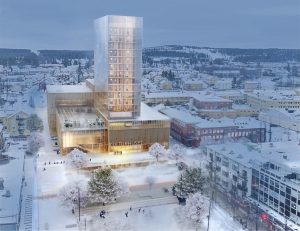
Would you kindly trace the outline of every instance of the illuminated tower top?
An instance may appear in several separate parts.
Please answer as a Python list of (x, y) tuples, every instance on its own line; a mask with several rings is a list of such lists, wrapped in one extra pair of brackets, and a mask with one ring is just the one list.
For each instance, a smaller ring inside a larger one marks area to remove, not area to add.
[(142, 44), (143, 20), (141, 17), (123, 16), (114, 16), (108, 15), (94, 21), (95, 28), (96, 40), (94, 54), (94, 65), (95, 71), (94, 75), (95, 87), (96, 92), (106, 93), (101, 107), (109, 119), (116, 119), (135, 118), (140, 115), (141, 86), (142, 64)]

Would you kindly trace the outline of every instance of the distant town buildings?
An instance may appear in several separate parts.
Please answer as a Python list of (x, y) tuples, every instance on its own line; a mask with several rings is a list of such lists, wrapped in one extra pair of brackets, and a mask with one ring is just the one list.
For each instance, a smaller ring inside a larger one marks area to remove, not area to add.
[(270, 124), (279, 126), (288, 129), (295, 131), (300, 132), (300, 109), (287, 109), (289, 108), (283, 109), (279, 109), (273, 108), (275, 109), (271, 109), (260, 112), (258, 118), (262, 121), (266, 122)]
[(258, 90), (247, 94), (247, 102), (251, 107), (263, 110), (271, 108), (295, 109), (299, 109), (300, 107), (300, 96), (295, 94), (297, 93), (296, 92), (292, 90), (278, 90), (280, 91), (272, 90)]

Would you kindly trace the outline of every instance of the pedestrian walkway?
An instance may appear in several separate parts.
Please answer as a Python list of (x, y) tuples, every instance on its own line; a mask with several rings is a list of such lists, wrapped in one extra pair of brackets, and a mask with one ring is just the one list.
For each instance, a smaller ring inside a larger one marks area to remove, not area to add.
[(24, 219), (24, 230), (27, 231), (31, 231), (32, 229), (32, 213), (33, 215), (32, 206), (32, 195), (27, 195), (25, 200), (25, 204)]
[(104, 206), (96, 206), (85, 208), (81, 210), (82, 215), (91, 216), (96, 215), (100, 212), (99, 211), (103, 210), (111, 212), (115, 211), (128, 210), (129, 207), (133, 208), (131, 209), (147, 207), (162, 205), (173, 204), (179, 203), (176, 197), (174, 196), (166, 196), (168, 197), (152, 198), (142, 200), (132, 201), (125, 202), (112, 204)]

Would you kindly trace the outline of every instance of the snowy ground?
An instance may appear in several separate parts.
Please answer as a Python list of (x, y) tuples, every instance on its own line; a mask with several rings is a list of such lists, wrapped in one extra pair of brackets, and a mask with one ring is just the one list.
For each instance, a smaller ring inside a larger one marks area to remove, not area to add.
[[(155, 230), (160, 231), (175, 231), (188, 230), (187, 228), (178, 223), (174, 211), (179, 205), (171, 204), (173, 205), (167, 205), (142, 208), (140, 213), (137, 208), (132, 210), (132, 211), (127, 210), (109, 213), (104, 220), (98, 217), (87, 218), (87, 230), (129, 230), (136, 231), (140, 230), (149, 231)], [(237, 231), (242, 230), (241, 226), (235, 221), (223, 210), (218, 207), (213, 207), (210, 223), (210, 230), (217, 231)], [(205, 220), (201, 229), (199, 230), (207, 230), (207, 220)], [(128, 217), (127, 219), (124, 213), (128, 211)], [(142, 211), (144, 208), (144, 214)]]
[[(87, 224), (87, 230), (173, 230), (186, 230), (177, 224), (174, 214), (174, 209), (179, 205), (173, 204), (157, 206), (151, 206), (151, 203), (157, 199), (166, 197), (170, 199), (170, 195), (164, 195), (162, 188), (173, 184), (177, 179), (179, 172), (174, 160), (163, 162), (165, 163), (157, 163), (154, 158), (147, 153), (141, 153), (137, 154), (115, 155), (88, 155), (91, 159), (91, 165), (99, 163), (114, 164), (141, 162), (146, 162), (150, 163), (148, 166), (142, 167), (121, 168), (116, 170), (119, 176), (127, 183), (131, 190), (131, 194), (124, 196), (117, 201), (120, 203), (133, 203), (129, 201), (140, 201), (147, 204), (144, 214), (138, 212), (137, 208), (132, 211), (129, 219), (126, 220), (124, 207), (110, 213), (106, 220), (109, 228), (105, 229), (106, 226), (100, 218), (88, 215)], [(78, 230), (77, 223), (77, 216), (72, 214), (70, 210), (62, 207), (57, 194), (62, 187), (69, 182), (78, 179), (87, 182), (89, 178), (89, 173), (82, 171), (78, 173), (66, 167), (63, 162), (66, 158), (56, 154), (55, 149), (51, 140), (49, 133), (46, 109), (45, 105), (46, 99), (42, 92), (37, 92), (35, 96), (35, 112), (43, 119), (45, 128), (43, 134), (46, 144), (39, 152), (39, 157), (37, 161), (37, 203), (38, 223), (40, 230)], [(240, 230), (240, 225), (230, 222), (230, 226), (225, 226), (230, 218), (223, 209), (217, 208), (212, 212), (211, 225), (211, 230)], [(185, 149), (185, 156), (177, 161), (183, 161), (191, 166), (199, 165), (201, 158), (199, 149)], [(150, 192), (146, 181), (146, 177), (155, 177), (155, 184)], [(172, 140), (172, 145), (178, 142)], [(115, 225), (111, 229), (111, 223)], [(91, 217), (94, 222), (90, 223)]]

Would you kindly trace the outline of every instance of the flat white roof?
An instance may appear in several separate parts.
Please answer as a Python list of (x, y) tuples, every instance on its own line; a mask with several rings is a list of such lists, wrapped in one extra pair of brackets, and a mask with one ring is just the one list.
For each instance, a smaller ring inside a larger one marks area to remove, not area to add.
[(223, 98), (218, 96), (213, 95), (203, 94), (202, 91), (200, 95), (200, 93), (196, 94), (198, 93), (191, 94), (192, 97), (197, 100), (203, 102), (232, 102), (231, 100)]
[(89, 88), (84, 84), (85, 85), (47, 85), (47, 92), (50, 93), (86, 93), (84, 92), (88, 93), (93, 91)]
[(191, 98), (192, 96), (190, 94), (183, 92), (152, 92), (150, 93), (146, 93), (144, 94), (145, 98), (166, 98), (175, 97), (173, 98), (178, 97), (187, 97)]
[(271, 110), (261, 112), (260, 114), (263, 115), (271, 116), (271, 117), (283, 119), (287, 121), (289, 121), (300, 122), (300, 109), (288, 109), (290, 110), (282, 109), (269, 109)]
[(188, 112), (181, 110), (176, 109), (178, 108), (173, 108), (169, 107), (160, 110), (162, 113), (166, 115), (172, 119), (174, 119), (180, 121), (184, 123), (193, 124), (199, 123), (201, 120), (201, 118), (192, 115)]
[(151, 120), (169, 120), (169, 118), (165, 115), (154, 109), (150, 107), (144, 103), (141, 103), (141, 109), (140, 116), (135, 120), (142, 120), (140, 121)]
[[(290, 171), (294, 170), (298, 172), (300, 171), (300, 146), (298, 143), (291, 141), (287, 142), (280, 142), (253, 144), (255, 143), (229, 143), (214, 145), (208, 145), (207, 147), (227, 156), (228, 158), (233, 159), (250, 167), (254, 163), (260, 164), (271, 161), (276, 163), (279, 165), (284, 166)], [(286, 158), (282, 157), (286, 155)]]
[(267, 100), (275, 100), (273, 101), (280, 100), (300, 100), (300, 96), (297, 96), (294, 90), (257, 90), (251, 93), (248, 93), (249, 96), (255, 97)]

